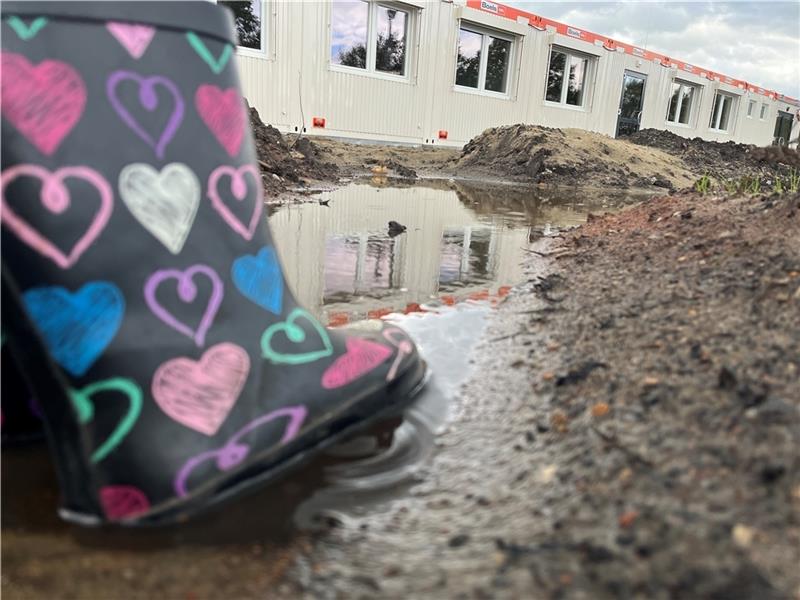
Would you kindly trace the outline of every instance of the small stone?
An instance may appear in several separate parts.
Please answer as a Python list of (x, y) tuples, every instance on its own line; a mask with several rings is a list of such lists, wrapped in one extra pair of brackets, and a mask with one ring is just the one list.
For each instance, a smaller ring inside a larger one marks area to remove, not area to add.
[(618, 521), (620, 527), (626, 529), (631, 527), (635, 522), (639, 515), (638, 511), (631, 510), (621, 514)]
[(550, 421), (552, 426), (557, 432), (562, 433), (566, 433), (568, 430), (568, 418), (563, 412), (559, 411), (554, 411), (551, 415)]
[(448, 545), (453, 548), (462, 546), (466, 544), (469, 540), (469, 535), (465, 534), (460, 534), (453, 537), (448, 541)]
[(732, 530), (732, 537), (735, 544), (742, 548), (748, 548), (751, 546), (756, 534), (756, 530), (748, 526), (741, 524), (736, 524)]
[(591, 410), (592, 416), (596, 418), (601, 418), (606, 416), (610, 412), (610, 408), (608, 404), (604, 402), (601, 402), (594, 405)]
[(643, 379), (643, 385), (648, 386), (654, 386), (659, 384), (660, 383), (660, 379), (656, 377), (652, 376), (648, 376)]
[(554, 479), (557, 472), (557, 467), (554, 465), (548, 465), (541, 467), (537, 474), (537, 482), (545, 484), (551, 483)]
[(556, 375), (554, 372), (550, 371), (546, 371), (542, 373), (541, 378), (544, 381), (551, 381), (555, 379)]

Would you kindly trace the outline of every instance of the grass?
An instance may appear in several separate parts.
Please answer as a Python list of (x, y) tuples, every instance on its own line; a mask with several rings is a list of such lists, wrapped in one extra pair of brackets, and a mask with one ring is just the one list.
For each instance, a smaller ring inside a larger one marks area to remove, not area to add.
[[(757, 195), (762, 193), (762, 182), (760, 177), (756, 175), (744, 175), (738, 178), (721, 178), (714, 180), (707, 174), (705, 174), (694, 183), (694, 190), (702, 195), (712, 193), (715, 189), (730, 194), (738, 194)], [(777, 194), (800, 192), (800, 169), (793, 167), (786, 178), (776, 176), (771, 191)]]

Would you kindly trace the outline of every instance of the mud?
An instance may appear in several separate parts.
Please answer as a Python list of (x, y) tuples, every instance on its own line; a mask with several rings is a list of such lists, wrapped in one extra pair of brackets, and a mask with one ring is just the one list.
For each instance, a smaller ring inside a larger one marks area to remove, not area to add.
[(290, 573), (296, 587), (310, 597), (597, 598), (795, 598), (800, 589), (800, 377), (800, 200), (795, 197), (731, 198), (686, 194), (656, 199), (613, 216), (598, 217), (548, 248), (540, 246), (529, 258), (529, 281), (515, 290), (490, 324), (473, 366), (478, 374), (463, 390), (457, 415), (427, 473), (410, 494), (379, 514), (339, 523), (298, 558)]
[(306, 137), (287, 139), (275, 128), (262, 122), (256, 109), (250, 106), (249, 111), (250, 125), (254, 139), (258, 161), (266, 194), (273, 196), (287, 189), (293, 185), (304, 184), (322, 181), (335, 181), (338, 177), (338, 170), (336, 166), (323, 160), (315, 144)]
[(679, 159), (657, 149), (642, 149), (622, 140), (613, 139), (600, 134), (574, 129), (556, 129), (539, 126), (521, 124), (488, 129), (468, 142), (452, 166), (456, 174), (474, 176), (478, 174), (506, 177), (514, 181), (565, 186), (629, 188), (654, 186), (670, 189), (683, 187), (690, 184), (694, 177)]
[(722, 143), (704, 140), (698, 137), (691, 139), (685, 138), (668, 131), (652, 129), (645, 129), (623, 139), (633, 144), (660, 149), (667, 153), (681, 158), (692, 172), (702, 175), (707, 174), (712, 177), (720, 179), (740, 178), (744, 176), (761, 178), (765, 185), (772, 185), (776, 177), (785, 177), (790, 168), (800, 168), (800, 153), (787, 147), (775, 146), (760, 148), (752, 145), (735, 143), (731, 141)]

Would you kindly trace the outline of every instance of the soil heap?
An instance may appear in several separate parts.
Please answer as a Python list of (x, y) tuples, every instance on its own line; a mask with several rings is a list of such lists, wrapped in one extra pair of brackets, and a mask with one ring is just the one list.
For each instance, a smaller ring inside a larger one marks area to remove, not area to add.
[(317, 148), (308, 138), (299, 138), (292, 144), (288, 143), (279, 131), (273, 126), (264, 124), (255, 108), (249, 107), (250, 126), (254, 137), (257, 156), (266, 193), (276, 193), (286, 190), (287, 182), (302, 183), (308, 180), (328, 181), (337, 179), (337, 167), (331, 163), (323, 161)]
[(510, 179), (515, 181), (589, 187), (637, 187), (656, 186), (671, 189), (688, 185), (696, 178), (677, 157), (655, 148), (646, 149), (596, 133), (574, 129), (557, 129), (534, 125), (518, 124), (488, 129), (468, 142), (452, 165), (456, 174), (470, 177), (485, 175)]
[(758, 147), (753, 145), (736, 143), (732, 141), (724, 142), (707, 141), (697, 137), (689, 139), (665, 130), (645, 129), (623, 139), (637, 145), (658, 148), (683, 160), (688, 168), (699, 175), (707, 174), (718, 179), (738, 178), (742, 176), (759, 177), (769, 184), (778, 176), (785, 176), (791, 168), (800, 168), (800, 154), (795, 150), (780, 146)]

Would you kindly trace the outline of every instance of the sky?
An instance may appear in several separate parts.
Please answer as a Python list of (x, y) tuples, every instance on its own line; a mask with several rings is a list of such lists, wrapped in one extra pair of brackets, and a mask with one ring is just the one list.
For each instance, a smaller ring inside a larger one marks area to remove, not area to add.
[(781, 93), (800, 98), (800, 1), (778, 2), (759, 0), (732, 2), (707, 1), (703, 2), (584, 1), (580, 2), (546, 1), (538, 2), (507, 0), (502, 3), (657, 52)]

